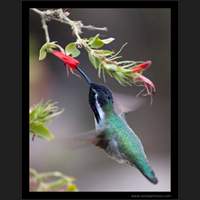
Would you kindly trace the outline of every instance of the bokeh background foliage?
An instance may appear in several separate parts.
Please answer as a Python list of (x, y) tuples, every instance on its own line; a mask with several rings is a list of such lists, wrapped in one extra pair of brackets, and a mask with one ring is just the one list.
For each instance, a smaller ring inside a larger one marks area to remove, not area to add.
[[(43, 31), (41, 27), (40, 17), (31, 12), (30, 13), (30, 106), (40, 102), (42, 98), (45, 101), (50, 99), (54, 101), (58, 102), (59, 107), (64, 108), (65, 112), (60, 115), (48, 126), (55, 135), (55, 139), (49, 142), (37, 138), (34, 142), (30, 142), (30, 166), (39, 171), (61, 171), (65, 174), (72, 176), (76, 178), (76, 183), (80, 191), (170, 191), (170, 58), (170, 9), (70, 9), (70, 17), (75, 20), (82, 20), (84, 24), (92, 24), (108, 28), (108, 32), (101, 32), (100, 36), (104, 38), (111, 37), (116, 38), (116, 41), (107, 46), (111, 49), (119, 49), (125, 42), (129, 43), (121, 54), (125, 59), (136, 60), (152, 60), (152, 67), (144, 73), (156, 84), (157, 93), (154, 97), (153, 106), (147, 104), (140, 109), (127, 115), (128, 122), (142, 140), (146, 152), (152, 166), (157, 174), (159, 181), (158, 185), (153, 185), (146, 180), (137, 169), (124, 165), (120, 165), (106, 156), (102, 151), (92, 146), (71, 148), (65, 141), (65, 137), (90, 130), (94, 128), (94, 122), (93, 115), (88, 104), (88, 88), (83, 81), (72, 75), (68, 78), (62, 63), (50, 55), (43, 61), (38, 62), (38, 53), (41, 46), (45, 43), (45, 39)], [(48, 23), (50, 36), (53, 41), (57, 41), (64, 47), (75, 39), (69, 27), (54, 21)], [(93, 79), (99, 83), (103, 83), (103, 79), (99, 79), (96, 70), (91, 66), (86, 52), (82, 51), (79, 59), (83, 68)], [(134, 95), (139, 92), (141, 88), (133, 87), (122, 87), (114, 80), (107, 76), (106, 83), (113, 91), (121, 92), (127, 94)], [(92, 31), (84, 30), (83, 36), (94, 36), (98, 32)]]

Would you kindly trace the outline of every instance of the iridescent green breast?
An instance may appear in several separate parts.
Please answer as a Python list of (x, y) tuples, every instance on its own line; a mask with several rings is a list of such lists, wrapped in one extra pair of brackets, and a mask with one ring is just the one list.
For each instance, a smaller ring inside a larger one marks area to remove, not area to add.
[(119, 151), (125, 155), (130, 161), (134, 161), (139, 159), (146, 158), (145, 152), (144, 152), (142, 144), (139, 138), (128, 125), (124, 119), (115, 113), (111, 113), (106, 117), (105, 122), (106, 130), (104, 131), (105, 137), (106, 139), (111, 141), (112, 140), (116, 141), (117, 145)]

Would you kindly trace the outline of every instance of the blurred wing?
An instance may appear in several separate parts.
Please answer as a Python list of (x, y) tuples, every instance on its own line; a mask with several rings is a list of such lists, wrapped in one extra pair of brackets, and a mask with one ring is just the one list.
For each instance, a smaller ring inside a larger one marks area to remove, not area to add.
[(140, 108), (145, 102), (145, 100), (143, 98), (139, 97), (135, 97), (128, 95), (117, 93), (113, 93), (114, 103), (114, 108), (117, 113), (121, 115), (123, 115), (125, 113), (131, 112), (136, 110)]
[(91, 144), (97, 145), (96, 144), (98, 141), (98, 136), (102, 133), (104, 129), (99, 129), (97, 130), (93, 129), (95, 130), (90, 130), (90, 131), (77, 134), (71, 135), (65, 137), (54, 139), (54, 142), (58, 143), (62, 145), (62, 144), (66, 146), (66, 148), (73, 149), (87, 147)]

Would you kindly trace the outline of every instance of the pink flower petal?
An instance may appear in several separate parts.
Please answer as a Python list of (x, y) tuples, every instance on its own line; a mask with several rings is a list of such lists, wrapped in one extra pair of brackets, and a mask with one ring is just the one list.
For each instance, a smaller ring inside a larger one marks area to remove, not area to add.
[(156, 92), (156, 90), (155, 86), (152, 81), (147, 78), (144, 76), (140, 74), (139, 74), (137, 79), (136, 80), (136, 81), (143, 82), (144, 86), (145, 87), (147, 91), (147, 95), (151, 95)]

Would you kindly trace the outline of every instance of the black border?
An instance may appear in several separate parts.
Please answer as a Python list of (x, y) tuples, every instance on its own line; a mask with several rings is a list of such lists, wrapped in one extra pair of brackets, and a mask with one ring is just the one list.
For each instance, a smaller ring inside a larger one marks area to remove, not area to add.
[[(179, 5), (177, 1), (116, 1), (113, 6), (111, 2), (95, 1), (96, 2), (88, 1), (42, 1), (38, 2), (28, 1), (22, 1), (22, 49), (23, 55), (22, 62), (22, 66), (28, 66), (29, 64), (29, 28), (29, 8), (34, 7), (42, 8), (43, 7), (52, 7), (57, 8), (61, 7), (82, 8), (171, 8), (171, 139), (171, 192), (79, 192), (75, 193), (53, 192), (29, 192), (29, 169), (29, 146), (29, 135), (23, 130), (29, 130), (29, 122), (21, 124), (23, 128), (22, 139), (22, 165), (21, 190), (22, 198), (29, 199), (36, 199), (40, 198), (47, 199), (85, 199), (102, 199), (106, 198), (111, 199), (133, 199), (142, 198), (149, 199), (147, 198), (160, 199), (171, 199), (178, 198), (178, 66), (178, 7)], [(22, 121), (25, 122), (29, 119), (29, 83), (29, 68), (23, 67), (22, 76), (22, 104), (23, 106)]]

